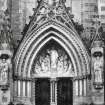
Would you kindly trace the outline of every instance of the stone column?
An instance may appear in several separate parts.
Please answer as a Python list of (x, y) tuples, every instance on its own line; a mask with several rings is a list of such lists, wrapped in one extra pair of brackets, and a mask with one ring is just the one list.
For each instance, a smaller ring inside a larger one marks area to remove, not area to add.
[(50, 82), (51, 92), (51, 96), (50, 94), (51, 98), (51, 102), (50, 100), (51, 104), (52, 105), (57, 105), (57, 85), (56, 78), (51, 78)]

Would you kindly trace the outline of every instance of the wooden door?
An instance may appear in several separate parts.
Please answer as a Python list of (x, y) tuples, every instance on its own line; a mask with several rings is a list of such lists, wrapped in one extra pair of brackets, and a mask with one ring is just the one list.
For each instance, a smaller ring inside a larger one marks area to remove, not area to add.
[(50, 105), (50, 80), (47, 78), (37, 78), (35, 84), (35, 105)]
[(63, 78), (58, 78), (57, 85), (57, 105), (72, 105), (73, 101), (72, 98), (73, 100), (73, 87), (71, 78), (65, 78), (67, 77)]

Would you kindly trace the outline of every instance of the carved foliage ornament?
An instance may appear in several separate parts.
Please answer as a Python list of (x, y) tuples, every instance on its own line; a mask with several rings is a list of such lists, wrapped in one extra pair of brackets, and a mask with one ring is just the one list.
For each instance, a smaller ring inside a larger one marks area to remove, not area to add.
[(65, 6), (62, 4), (66, 1), (64, 0), (60, 1), (62, 0), (43, 0), (43, 2), (39, 4), (38, 9), (36, 8), (38, 10), (35, 10), (35, 17), (33, 14), (34, 20), (33, 24), (35, 24), (33, 26), (34, 28), (39, 26), (43, 24), (45, 22), (49, 20), (53, 20), (58, 22), (70, 28), (71, 28), (71, 21), (69, 16), (71, 15), (64, 10), (67, 10), (66, 6)]

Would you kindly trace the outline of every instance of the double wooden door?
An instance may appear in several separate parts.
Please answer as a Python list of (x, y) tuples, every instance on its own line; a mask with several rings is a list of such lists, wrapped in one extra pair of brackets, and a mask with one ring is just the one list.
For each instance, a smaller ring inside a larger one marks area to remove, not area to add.
[[(56, 82), (57, 88), (58, 89), (53, 89), (55, 90), (52, 92), (56, 93), (54, 91), (55, 91), (56, 91), (57, 95), (55, 103), (55, 105), (72, 105), (73, 96), (72, 91), (73, 93), (72, 89), (73, 89), (72, 85), (72, 81), (71, 78), (57, 78), (55, 82)], [(35, 105), (51, 105), (52, 100), (51, 99), (52, 95), (56, 95), (51, 92), (52, 91), (51, 88), (51, 83), (50, 78), (37, 78), (35, 82)]]

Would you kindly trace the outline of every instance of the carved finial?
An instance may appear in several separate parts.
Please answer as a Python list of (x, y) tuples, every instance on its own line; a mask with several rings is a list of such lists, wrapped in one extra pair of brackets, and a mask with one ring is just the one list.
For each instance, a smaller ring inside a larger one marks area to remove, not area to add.
[[(71, 15), (70, 9), (69, 7), (68, 12), (66, 7), (65, 4), (66, 0), (37, 0), (38, 6), (38, 8), (34, 9), (33, 8), (34, 12), (33, 18), (29, 27), (33, 27), (35, 28), (42, 24), (43, 24), (43, 22), (52, 20), (57, 21), (58, 21), (62, 24), (66, 25), (67, 27), (71, 28), (71, 26), (73, 26), (71, 19), (72, 16), (73, 18), (73, 15)], [(32, 28), (29, 28), (30, 31)], [(65, 10), (66, 8), (66, 12)]]

